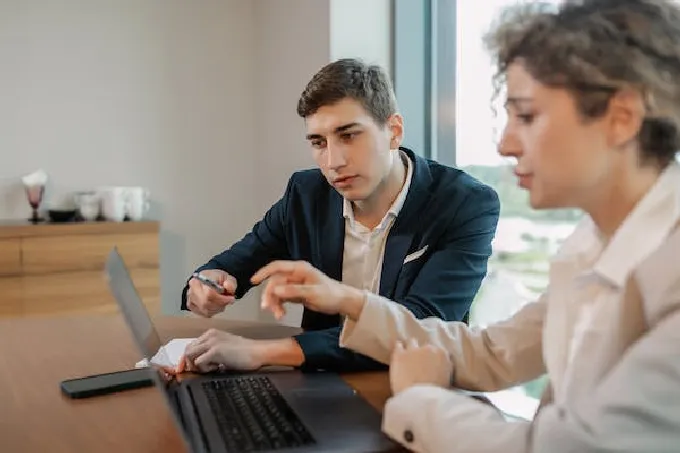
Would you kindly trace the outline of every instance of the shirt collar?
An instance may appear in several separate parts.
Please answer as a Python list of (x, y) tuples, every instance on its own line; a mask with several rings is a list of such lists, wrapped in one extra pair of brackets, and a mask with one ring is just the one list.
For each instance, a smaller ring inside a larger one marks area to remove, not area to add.
[[(399, 154), (402, 161), (406, 163), (406, 179), (398, 195), (390, 207), (385, 216), (377, 228), (379, 229), (383, 228), (390, 217), (397, 217), (399, 214), (405, 202), (411, 183), (413, 175), (413, 164), (408, 156), (400, 150)], [(354, 224), (354, 217), (352, 204), (348, 199), (343, 199), (343, 217), (349, 219), (350, 223)]]
[(628, 216), (606, 245), (595, 223), (588, 216), (583, 220), (568, 239), (564, 243), (557, 258), (574, 260), (579, 268), (585, 270), (592, 265), (592, 270), (598, 275), (618, 287), (623, 287), (630, 273), (652, 252), (661, 245), (680, 218), (680, 166), (674, 162), (662, 172), (656, 182)]

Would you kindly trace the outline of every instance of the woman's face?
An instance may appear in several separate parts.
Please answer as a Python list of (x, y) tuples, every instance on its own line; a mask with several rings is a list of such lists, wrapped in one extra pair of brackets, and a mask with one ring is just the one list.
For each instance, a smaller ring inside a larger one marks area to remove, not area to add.
[(620, 164), (620, 150), (624, 137), (634, 138), (636, 130), (627, 131), (634, 135), (622, 133), (621, 112), (611, 108), (601, 117), (585, 121), (579, 113), (572, 95), (565, 89), (547, 87), (532, 77), (520, 63), (514, 63), (509, 68), (507, 75), (507, 104), (508, 120), (499, 145), (499, 154), (517, 159), (515, 171), (520, 186), (529, 191), (531, 207), (538, 209), (574, 207), (583, 209), (589, 198), (611, 180), (613, 173)]

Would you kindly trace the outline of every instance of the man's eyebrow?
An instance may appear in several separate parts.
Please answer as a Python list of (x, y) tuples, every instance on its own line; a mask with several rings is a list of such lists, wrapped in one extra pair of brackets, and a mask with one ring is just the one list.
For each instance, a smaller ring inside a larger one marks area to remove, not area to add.
[[(360, 126), (360, 124), (356, 122), (351, 122), (353, 123), (348, 123), (337, 127), (334, 129), (334, 133), (338, 134), (343, 132), (351, 128), (356, 126)], [(322, 135), (318, 134), (307, 134), (306, 137), (307, 140), (323, 139), (324, 137)]]
[(343, 125), (340, 126), (335, 129), (335, 133), (340, 133), (346, 131), (346, 130), (356, 126), (359, 126), (359, 123), (355, 122), (351, 122), (353, 123), (350, 123)]

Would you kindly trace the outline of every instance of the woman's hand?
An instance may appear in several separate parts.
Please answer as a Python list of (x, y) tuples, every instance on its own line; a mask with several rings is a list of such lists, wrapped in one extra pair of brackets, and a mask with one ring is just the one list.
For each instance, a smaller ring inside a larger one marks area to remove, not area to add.
[(268, 279), (267, 284), (262, 294), (261, 307), (272, 312), (278, 320), (285, 315), (284, 303), (288, 302), (301, 304), (314, 311), (327, 314), (343, 314), (354, 319), (358, 318), (364, 303), (364, 296), (363, 292), (332, 279), (306, 262), (300, 261), (274, 261), (261, 269), (252, 277), (251, 282), (257, 285)]
[(415, 385), (422, 384), (429, 384), (449, 389), (453, 370), (453, 364), (447, 352), (443, 349), (432, 345), (418, 346), (416, 340), (412, 339), (405, 346), (402, 342), (397, 343), (391, 357), (389, 373), (392, 390), (395, 395)]

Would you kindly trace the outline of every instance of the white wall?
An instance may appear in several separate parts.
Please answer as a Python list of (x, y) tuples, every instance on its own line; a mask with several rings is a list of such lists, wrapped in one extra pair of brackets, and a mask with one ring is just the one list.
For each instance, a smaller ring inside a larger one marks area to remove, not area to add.
[[(258, 148), (254, 140), (254, 21), (252, 3), (246, 0), (203, 0), (200, 6), (181, 0), (119, 0), (113, 1), (67, 0), (58, 2), (34, 0), (0, 1), (0, 163), (0, 218), (27, 218), (30, 212), (17, 177), (43, 166), (52, 180), (47, 196), (102, 185), (144, 185), (150, 188), (155, 206), (152, 215), (163, 220), (161, 251), (164, 308), (176, 308), (178, 293), (188, 272), (209, 255), (240, 236), (259, 214), (252, 200), (255, 188), (253, 176)], [(240, 318), (257, 316), (256, 304), (235, 306), (231, 314)]]
[(368, 63), (381, 65), (391, 73), (392, 61), (392, 0), (330, 0), (330, 10), (331, 16), (330, 25), (331, 45), (330, 50), (332, 60), (347, 57), (360, 57)]
[[(348, 17), (334, 0), (203, 0), (197, 3), (178, 0), (60, 0), (4, 0), (0, 6), (0, 219), (25, 218), (31, 214), (19, 183), (20, 176), (40, 167), (50, 175), (46, 204), (67, 192), (107, 185), (144, 185), (150, 189), (153, 201), (151, 216), (162, 220), (161, 274), (164, 309), (169, 312), (178, 309), (178, 296), (189, 271), (242, 236), (282, 192), (292, 171), (314, 165), (304, 139), (304, 122), (295, 113), (298, 96), (313, 73), (340, 53), (342, 39), (348, 40), (343, 52), (361, 51), (354, 40), (340, 37), (341, 25), (332, 17)], [(256, 290), (225, 313), (227, 317), (256, 319), (260, 317)], [(372, 60), (385, 45), (368, 46)], [(374, 39), (381, 43), (386, 37), (383, 28)], [(370, 32), (361, 39), (371, 42)]]
[(263, 212), (282, 195), (289, 177), (296, 170), (314, 166), (309, 148), (305, 141), (304, 122), (296, 113), (298, 99), (312, 75), (330, 61), (329, 12), (329, 1), (311, 0), (255, 0), (255, 21), (257, 25), (255, 79), (255, 101), (258, 107), (255, 118), (255, 132), (259, 148), (256, 177), (259, 208)]

